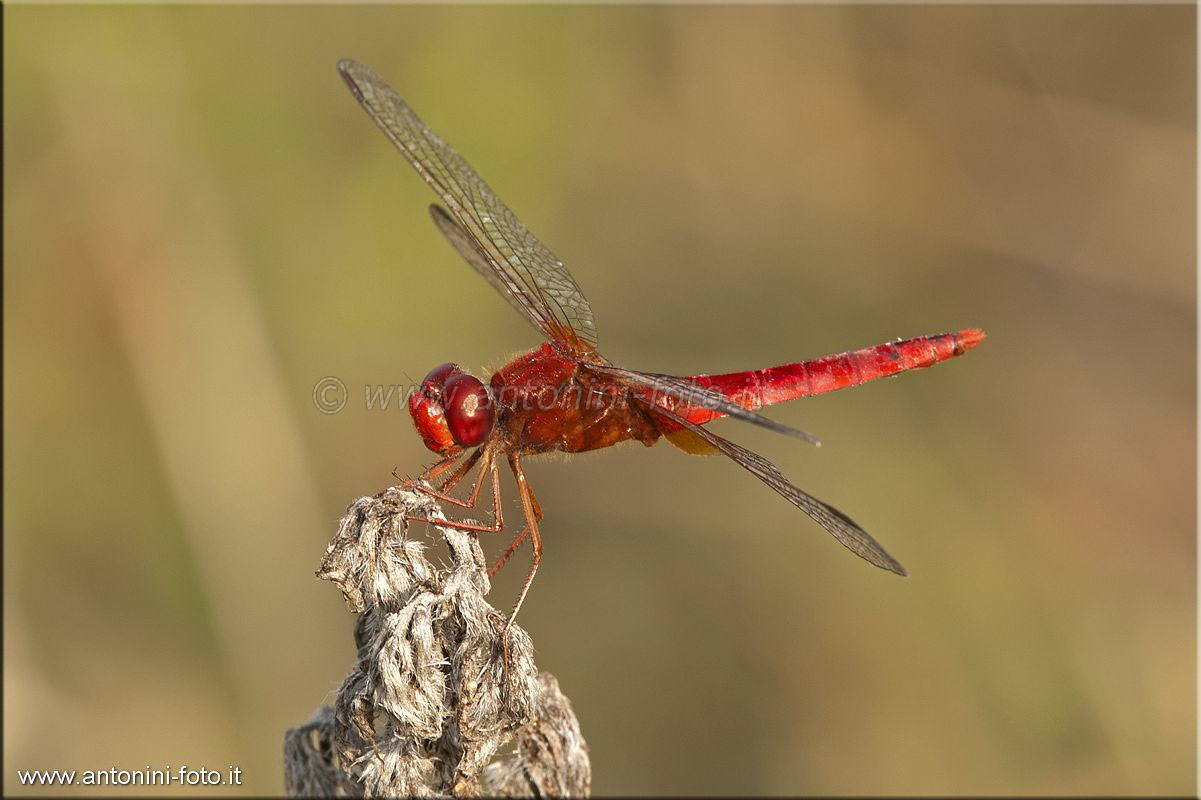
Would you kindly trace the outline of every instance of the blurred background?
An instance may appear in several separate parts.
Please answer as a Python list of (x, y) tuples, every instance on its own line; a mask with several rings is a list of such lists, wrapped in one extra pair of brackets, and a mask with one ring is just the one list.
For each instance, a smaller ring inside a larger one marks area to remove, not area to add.
[[(853, 515), (911, 570), (908, 581), (871, 568), (733, 464), (640, 445), (527, 466), (544, 511), (545, 560), (520, 619), (573, 703), (591, 747), (596, 794), (1192, 794), (1196, 787), (1196, 492), (1195, 9), (1191, 7), (471, 7), (325, 8), (8, 7), (4, 58), (4, 792), (22, 793), (15, 770), (240, 766), (245, 794), (282, 792), (281, 737), (329, 698), (353, 663), (352, 613), (313, 572), (346, 504), (432, 462), (403, 411), (364, 408), (364, 386), (406, 384), (447, 359), (487, 375), (538, 335), (442, 242), (425, 212), (434, 197), (353, 100), (334, 68), (347, 55), (380, 72), (570, 266), (596, 311), (602, 352), (620, 365), (684, 375), (765, 367), (906, 337), (981, 326), (989, 337), (978, 350), (937, 368), (777, 408), (771, 416), (821, 436), (820, 450), (727, 420), (715, 428), (776, 462), (800, 486)], [(313, 385), (328, 375), (350, 387), (347, 407), (331, 416), (314, 408)], [(529, 551), (494, 586), (495, 605), (510, 605)]]

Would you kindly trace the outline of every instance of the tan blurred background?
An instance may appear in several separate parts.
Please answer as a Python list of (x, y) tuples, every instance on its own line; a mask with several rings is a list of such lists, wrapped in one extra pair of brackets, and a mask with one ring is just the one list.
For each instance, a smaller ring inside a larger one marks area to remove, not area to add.
[[(382, 73), (570, 266), (597, 311), (603, 353), (623, 366), (683, 374), (764, 367), (912, 335), (981, 326), (990, 336), (978, 351), (939, 368), (779, 408), (772, 416), (820, 435), (821, 450), (727, 421), (717, 428), (774, 460), (799, 484), (862, 521), (913, 573), (904, 581), (859, 562), (791, 507), (730, 464), (635, 446), (528, 467), (545, 510), (546, 559), (520, 619), (575, 706), (592, 751), (595, 793), (737, 794), (1192, 794), (1196, 782), (1195, 11), (1192, 7), (118, 8), (9, 7), (5, 16), (4, 792), (20, 793), (15, 770), (241, 766), (244, 794), (281, 792), (281, 736), (327, 698), (352, 664), (352, 615), (313, 571), (346, 503), (430, 462), (404, 413), (363, 409), (364, 384), (402, 384), (449, 358), (482, 372), (537, 342), (536, 334), (441, 242), (425, 211), (434, 198), (355, 103), (334, 70), (338, 57), (356, 57)], [(342, 379), (352, 400), (338, 415), (317, 413), (311, 391), (323, 375)], [(496, 605), (511, 602), (521, 566), (497, 582)]]

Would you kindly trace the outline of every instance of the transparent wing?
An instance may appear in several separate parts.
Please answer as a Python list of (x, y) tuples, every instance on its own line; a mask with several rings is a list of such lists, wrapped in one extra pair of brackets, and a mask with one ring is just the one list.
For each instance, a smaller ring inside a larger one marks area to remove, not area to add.
[(436, 216), (440, 228), (462, 254), (475, 253), (468, 261), (514, 306), (548, 338), (565, 342), (578, 352), (594, 352), (597, 343), (592, 309), (563, 263), (523, 225), (516, 216), (455, 150), (433, 133), (390, 86), (370, 68), (347, 58), (338, 63), (339, 71), (355, 97), (426, 182), (439, 195), (458, 227), (476, 245), (466, 252)]
[(690, 431), (749, 471), (819, 524), (847, 549), (876, 566), (903, 576), (907, 575), (906, 570), (869, 534), (843, 513), (802, 491), (786, 479), (773, 464), (762, 457), (705, 429), (662, 407), (641, 401), (648, 410)]
[[(486, 254), (471, 236), (440, 205), (434, 204), (430, 206), (431, 217), (439, 230), (465, 261), (487, 281), (518, 311), (529, 318), (520, 300), (510, 292)], [(530, 318), (536, 327), (540, 327), (538, 322)]]
[[(815, 444), (820, 444), (815, 436), (746, 409), (734, 403), (719, 392), (676, 376), (635, 371), (604, 363), (588, 362), (583, 367), (588, 370), (613, 377), (648, 390), (639, 397), (657, 410), (674, 409), (679, 403), (713, 410), (744, 421)], [(666, 408), (659, 402), (661, 397), (668, 401)], [(671, 414), (669, 418), (676, 419), (679, 415)]]

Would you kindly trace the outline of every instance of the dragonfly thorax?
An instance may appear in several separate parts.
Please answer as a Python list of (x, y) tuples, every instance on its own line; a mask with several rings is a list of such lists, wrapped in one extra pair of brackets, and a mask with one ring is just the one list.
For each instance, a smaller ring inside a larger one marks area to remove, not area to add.
[(457, 448), (475, 447), (487, 439), (494, 426), (494, 407), (487, 387), (475, 377), (465, 372), (457, 364), (445, 363), (435, 368), (425, 377), (418, 391), (409, 396), (409, 409), (416, 428), (426, 446), (434, 452), (447, 453)]

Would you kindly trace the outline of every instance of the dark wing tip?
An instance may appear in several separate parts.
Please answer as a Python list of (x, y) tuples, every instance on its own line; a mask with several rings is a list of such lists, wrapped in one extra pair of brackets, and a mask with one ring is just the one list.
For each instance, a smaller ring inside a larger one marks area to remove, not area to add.
[(352, 59), (344, 58), (337, 61), (337, 68), (344, 82), (355, 96), (361, 102), (363, 98), (362, 92), (355, 74), (364, 69), (363, 65)]
[[(822, 501), (806, 496), (810, 500), (817, 505), (815, 519), (845, 547), (869, 563), (881, 569), (908, 578), (908, 573), (904, 566), (864, 529), (842, 511)], [(796, 490), (800, 495), (805, 493)]]
[(354, 59), (348, 58), (343, 58), (338, 60), (337, 67), (340, 73), (347, 79), (353, 79), (356, 73), (370, 75), (374, 74), (370, 68)]
[[(848, 536), (848, 531), (832, 529), (822, 523), (844, 547), (874, 566), (908, 579), (909, 574), (904, 566), (889, 553), (865, 531), (856, 524), (851, 522), (852, 534)], [(845, 519), (851, 521), (835, 509), (823, 503), (826, 507)]]
[(353, 83), (355, 72), (363, 69), (363, 65), (353, 59), (347, 58), (338, 59), (337, 68), (343, 79)]
[(849, 530), (844, 526), (831, 527), (825, 524), (819, 516), (818, 521), (846, 548), (874, 566), (905, 578), (909, 577), (906, 568), (889, 553), (869, 534), (843, 514), (827, 504), (821, 503), (826, 509), (834, 512), (837, 516), (850, 523)]
[(910, 577), (906, 568), (894, 559), (889, 556), (889, 563), (880, 565), (884, 569), (905, 578)]

